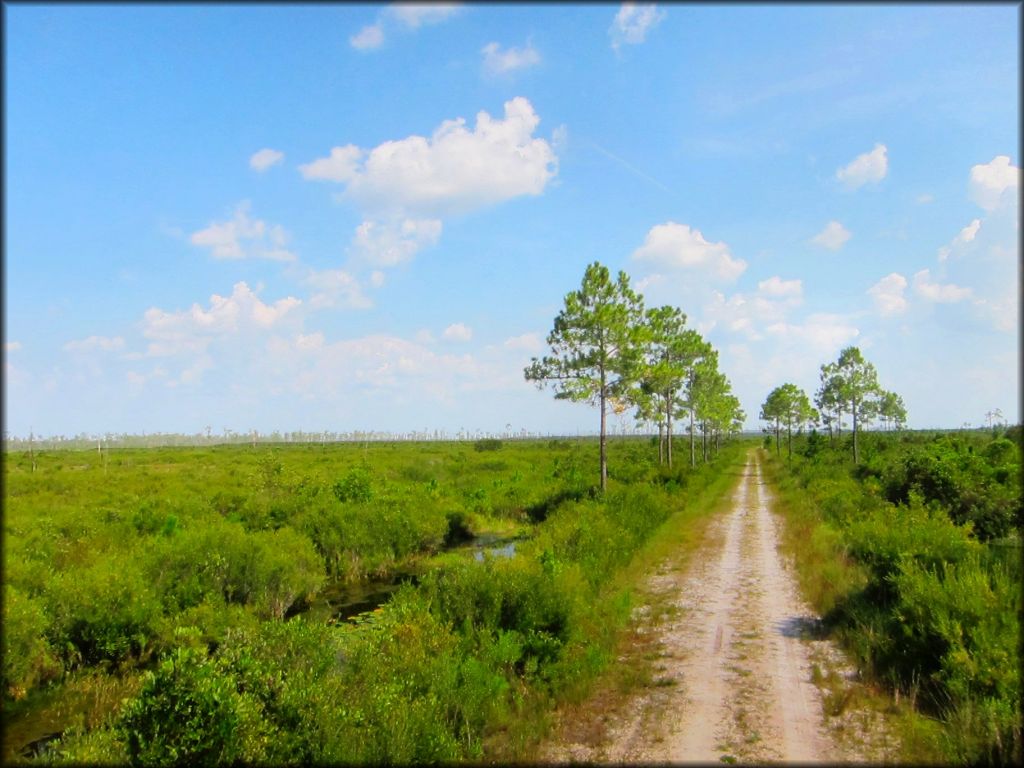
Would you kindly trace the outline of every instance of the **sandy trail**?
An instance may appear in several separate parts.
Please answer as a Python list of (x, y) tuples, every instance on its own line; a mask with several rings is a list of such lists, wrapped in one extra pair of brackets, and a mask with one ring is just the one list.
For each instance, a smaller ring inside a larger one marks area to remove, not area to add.
[[(665, 562), (647, 584), (652, 594), (667, 596), (674, 605), (673, 617), (646, 630), (658, 634), (659, 678), (620, 711), (604, 714), (599, 737), (576, 741), (570, 736), (544, 749), (544, 759), (556, 761), (623, 762), (828, 762), (878, 759), (880, 752), (865, 753), (868, 739), (852, 733), (850, 716), (827, 722), (822, 691), (814, 683), (813, 667), (841, 670), (849, 679), (853, 676), (837, 648), (809, 636), (818, 619), (798, 595), (793, 575), (777, 550), (778, 532), (756, 454), (750, 455), (732, 500), (732, 509), (712, 525), (707, 542), (686, 571)], [(851, 744), (851, 735), (863, 744)], [(848, 737), (836, 738), (840, 730)]]

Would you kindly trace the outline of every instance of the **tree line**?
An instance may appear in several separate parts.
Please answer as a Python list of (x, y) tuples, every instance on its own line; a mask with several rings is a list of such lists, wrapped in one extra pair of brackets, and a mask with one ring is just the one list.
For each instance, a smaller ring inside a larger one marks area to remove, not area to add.
[(550, 354), (534, 359), (524, 370), (525, 378), (541, 387), (553, 385), (556, 398), (597, 405), (600, 416), (600, 490), (607, 488), (607, 415), (610, 408), (619, 413), (632, 406), (639, 423), (658, 425), (659, 461), (672, 466), (672, 438), (674, 420), (687, 419), (690, 438), (690, 465), (697, 465), (696, 429), (701, 431), (701, 457), (706, 462), (710, 447), (718, 448), (723, 433), (739, 432), (745, 416), (726, 376), (718, 368), (718, 352), (696, 331), (686, 327), (686, 315), (678, 308), (667, 305), (645, 309), (643, 297), (629, 286), (629, 278), (622, 270), (614, 280), (608, 268), (595, 261), (587, 267), (580, 288), (568, 294), (547, 338)]
[(882, 421), (886, 429), (901, 428), (905, 425), (907, 414), (902, 398), (898, 394), (881, 388), (875, 366), (865, 359), (859, 348), (852, 346), (842, 350), (836, 361), (822, 365), (820, 369), (820, 385), (814, 396), (815, 409), (804, 391), (792, 383), (785, 383), (772, 390), (761, 407), (760, 418), (772, 424), (774, 429), (777, 453), (781, 453), (781, 432), (784, 425), (786, 430), (789, 454), (792, 455), (792, 433), (794, 428), (798, 431), (807, 425), (822, 425), (827, 427), (832, 442), (841, 434), (844, 415), (850, 415), (852, 423), (852, 447), (855, 463), (859, 463), (858, 432), (877, 417)]

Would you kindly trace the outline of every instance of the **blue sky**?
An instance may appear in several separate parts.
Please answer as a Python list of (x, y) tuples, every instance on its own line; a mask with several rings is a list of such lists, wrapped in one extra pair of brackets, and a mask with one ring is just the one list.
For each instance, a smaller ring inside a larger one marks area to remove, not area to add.
[(597, 429), (596, 410), (561, 401), (523, 381), (522, 367), (539, 354), (563, 299), (593, 260), (627, 272), (649, 305), (674, 304), (720, 351), (720, 363), (755, 428), (759, 407), (772, 387), (790, 380), (813, 394), (820, 366), (854, 343), (877, 367), (882, 385), (903, 395), (911, 427), (978, 425), (992, 408), (1019, 422), (1019, 6), (656, 5), (387, 6), (5, 5), (5, 429), (16, 435), (215, 430), (468, 430), (572, 433)]

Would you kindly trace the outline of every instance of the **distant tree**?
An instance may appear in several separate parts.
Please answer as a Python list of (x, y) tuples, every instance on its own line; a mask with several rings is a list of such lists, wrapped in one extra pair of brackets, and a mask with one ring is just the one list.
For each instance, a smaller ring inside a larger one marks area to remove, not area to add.
[(836, 363), (821, 365), (821, 384), (815, 395), (815, 404), (818, 408), (820, 419), (829, 428), (830, 443), (841, 433), (842, 421), (842, 416), (844, 412), (845, 401), (841, 391), (841, 381)]
[(659, 437), (664, 424), (667, 445), (666, 452), (668, 466), (672, 466), (673, 415), (685, 404), (684, 394), (690, 381), (690, 370), (711, 348), (705, 344), (697, 332), (685, 328), (686, 315), (676, 308), (668, 306), (649, 309), (645, 314), (644, 361), (640, 376), (640, 399), (648, 397), (654, 401), (649, 407), (661, 412), (655, 419), (659, 425)]
[(884, 391), (880, 398), (878, 408), (878, 414), (885, 424), (887, 429), (899, 429), (905, 426), (907, 414), (905, 406), (901, 397), (894, 392)]
[(791, 385), (782, 385), (772, 390), (761, 407), (760, 418), (765, 421), (773, 424), (777, 454), (781, 456), (781, 430), (783, 421), (789, 409), (786, 387)]
[(705, 462), (708, 458), (708, 436), (721, 406), (722, 399), (731, 393), (729, 383), (725, 375), (718, 370), (718, 352), (710, 348), (709, 353), (705, 354), (700, 361), (695, 364), (689, 399), (700, 425), (702, 434), (702, 456)]
[(781, 426), (785, 424), (787, 432), (788, 455), (792, 457), (792, 434), (794, 427), (799, 431), (805, 424), (817, 421), (819, 414), (812, 406), (806, 393), (794, 384), (787, 383), (775, 388), (768, 396), (761, 410), (761, 418), (767, 421), (774, 421), (775, 427), (777, 453), (781, 453), (780, 442)]
[(606, 425), (608, 404), (612, 398), (625, 397), (636, 379), (641, 353), (643, 305), (642, 298), (630, 289), (628, 276), (622, 271), (614, 281), (607, 268), (596, 262), (587, 267), (580, 290), (569, 292), (547, 338), (552, 353), (540, 359), (534, 358), (524, 372), (526, 379), (537, 383), (540, 388), (551, 382), (557, 399), (588, 402), (600, 408), (600, 484), (603, 492), (607, 485)]
[(854, 462), (859, 464), (858, 434), (861, 427), (869, 423), (878, 412), (879, 399), (882, 392), (878, 382), (876, 369), (871, 363), (866, 361), (858, 348), (851, 346), (841, 351), (835, 366), (838, 396), (845, 404), (852, 419), (853, 446)]

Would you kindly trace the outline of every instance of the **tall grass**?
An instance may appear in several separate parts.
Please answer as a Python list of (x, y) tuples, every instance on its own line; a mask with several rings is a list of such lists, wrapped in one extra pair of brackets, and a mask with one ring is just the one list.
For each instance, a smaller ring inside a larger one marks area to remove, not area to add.
[[(1019, 668), (1021, 611), (1019, 541), (1015, 534), (1008, 539), (1018, 557), (1004, 557), (997, 543), (987, 543), (1008, 497), (1019, 509), (1020, 491), (1001, 483), (986, 487), (975, 474), (961, 474), (965, 465), (980, 475), (1019, 477), (1020, 452), (1011, 442), (975, 438), (978, 444), (956, 442), (943, 435), (875, 442), (864, 467), (853, 467), (838, 452), (807, 445), (789, 461), (766, 456), (766, 470), (787, 521), (783, 540), (795, 557), (803, 592), (824, 617), (829, 628), (853, 653), (863, 672), (941, 725), (930, 746), (917, 742), (917, 755), (960, 763), (1011, 764), (1021, 761), (1020, 688)], [(910, 483), (903, 500), (892, 489), (906, 482), (907, 468), (929, 466), (929, 473)], [(973, 509), (985, 525), (978, 529), (962, 515), (965, 508)], [(930, 482), (935, 476), (949, 479), (945, 485)], [(964, 455), (991, 462), (987, 468)]]

